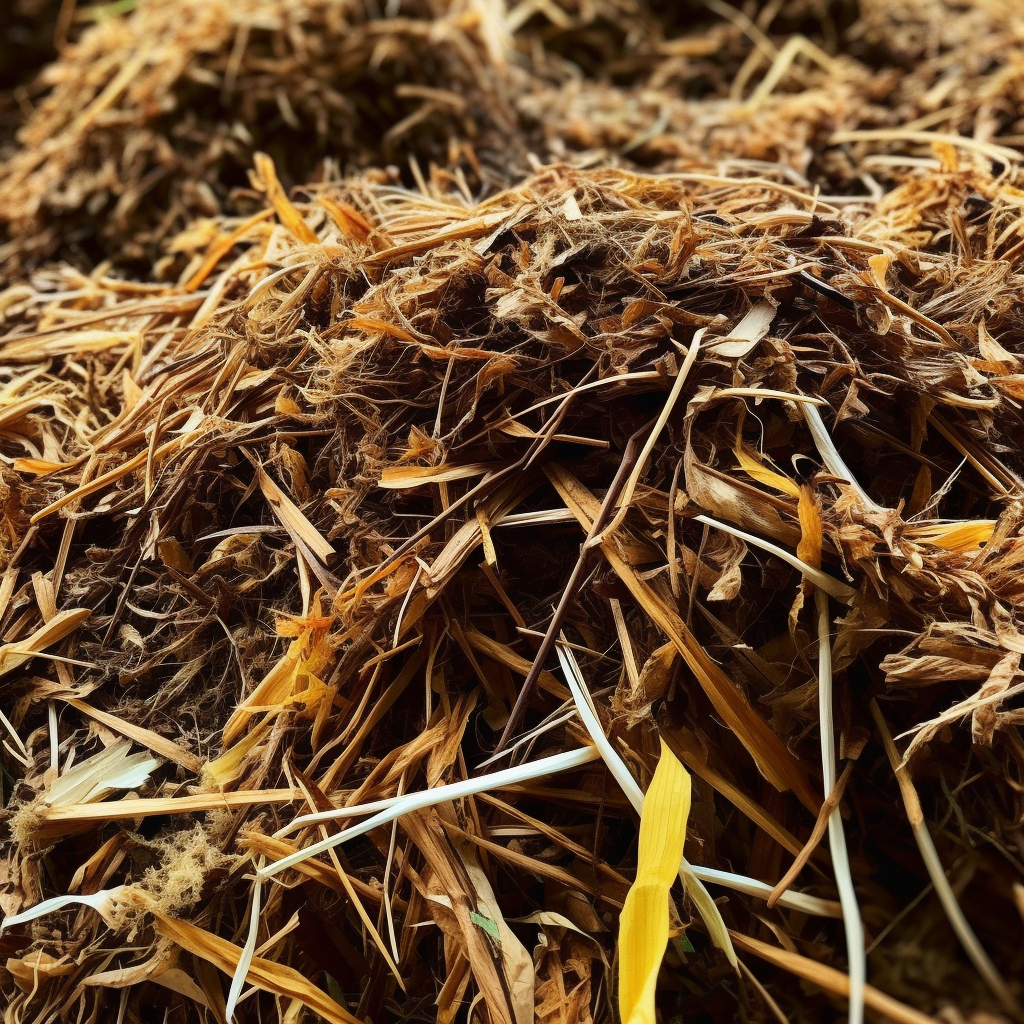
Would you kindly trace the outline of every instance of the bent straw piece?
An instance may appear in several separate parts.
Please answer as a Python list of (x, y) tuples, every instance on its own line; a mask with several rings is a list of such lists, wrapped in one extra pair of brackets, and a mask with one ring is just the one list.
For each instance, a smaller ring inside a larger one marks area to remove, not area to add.
[[(56, 615), (25, 639), (0, 646), (0, 677), (19, 667), (62, 639), (92, 615), (91, 609), (66, 609)], [(23, 764), (29, 764), (29, 754), (15, 727), (0, 709), (0, 723), (9, 734), (18, 748), (13, 752)]]
[[(836, 805), (828, 815), (828, 836), (836, 882), (839, 893), (847, 950), (850, 983), (849, 1000), (849, 1024), (862, 1024), (864, 1015), (866, 976), (866, 958), (864, 932), (851, 872), (841, 813)], [(819, 721), (823, 775), (826, 799), (836, 786), (836, 773), (832, 703), (832, 667), (828, 597), (820, 590), (815, 593), (818, 618), (819, 661)]]
[(314, 811), (308, 814), (301, 814), (271, 834), (274, 839), (280, 839), (299, 828), (323, 821), (336, 821), (346, 818), (356, 818), (361, 814), (375, 814), (395, 805), (402, 797), (388, 797), (383, 800), (374, 800), (367, 804), (356, 804), (350, 807), (341, 807), (333, 811)]
[(252, 288), (243, 301), (243, 306), (248, 308), (254, 306), (255, 302), (280, 281), (295, 271), (304, 270), (308, 272), (310, 268), (316, 269), (316, 264), (314, 260), (302, 260), (296, 262), (292, 262), (263, 278)]
[(5, 744), (10, 751), (25, 767), (29, 766), (32, 762), (24, 743), (14, 726), (3, 712), (4, 711), (0, 710), (0, 723), (6, 730), (17, 746), (17, 750), (14, 750)]
[(274, 208), (268, 207), (260, 211), (237, 226), (234, 230), (215, 239), (208, 248), (206, 255), (200, 265), (183, 286), (183, 290), (188, 293), (196, 292), (220, 261), (253, 227), (274, 215)]
[(259, 871), (260, 877), (271, 877), (301, 861), (374, 829), (412, 811), (432, 806), (443, 801), (460, 799), (478, 793), (501, 788), (581, 766), (598, 759), (600, 755), (596, 749), (588, 746), (508, 768), (500, 771), (396, 798), (393, 802), (366, 821), (304, 849)]
[(805, 577), (832, 597), (847, 602), (853, 599), (856, 592), (853, 588), (830, 576), (826, 573), (809, 565), (793, 554), (771, 542), (719, 520), (702, 514), (691, 517), (696, 521), (730, 534), (750, 544), (775, 555), (801, 572)]
[(325, 563), (336, 554), (334, 548), (321, 534), (288, 496), (266, 472), (261, 466), (256, 466), (256, 475), (261, 490), (274, 515), (285, 528), (293, 540), (300, 541), (321, 560)]
[(58, 896), (45, 900), (18, 914), (8, 916), (0, 920), (0, 933), (9, 928), (21, 925), (50, 913), (61, 910), (68, 906), (79, 904), (91, 907), (103, 916), (107, 915), (114, 900), (126, 887), (119, 886), (114, 888), (90, 894)]
[(927, 826), (916, 790), (907, 767), (901, 763), (899, 754), (876, 700), (872, 699), (871, 710), (896, 777), (912, 830), (927, 871), (952, 928), (970, 960), (1004, 1008), (1018, 1020), (1024, 1016), (1021, 1006), (1013, 995), (968, 922), (950, 884)]
[(144, 450), (105, 473), (65, 494), (31, 516), (30, 523), (34, 524), (74, 502), (102, 490), (148, 462), (155, 462), (185, 446), (190, 437), (185, 436), (173, 438), (162, 444), (154, 451)]
[(731, 387), (714, 391), (709, 397), (709, 401), (724, 398), (735, 397), (772, 398), (815, 406), (820, 406), (829, 404), (825, 400), (811, 396), (777, 390), (755, 387)]
[(817, 408), (811, 405), (801, 404), (800, 409), (806, 421), (819, 454), (832, 475), (847, 481), (856, 494), (861, 504), (866, 510), (875, 512), (884, 511), (883, 507), (874, 502), (859, 483), (840, 455)]
[(547, 406), (564, 400), (570, 396), (576, 396), (594, 389), (616, 385), (621, 385), (633, 381), (656, 381), (664, 379), (664, 375), (655, 369), (647, 371), (634, 371), (617, 375), (612, 375), (577, 385), (569, 391), (550, 396), (535, 403), (520, 412), (509, 414), (500, 422), (517, 421), (538, 410)]
[(734, 448), (733, 453), (740, 467), (746, 474), (759, 483), (789, 496), (799, 498), (800, 492), (800, 487), (794, 480), (769, 468), (758, 458), (751, 454), (750, 450), (738, 442)]
[(816, 63), (829, 74), (834, 74), (836, 61), (804, 35), (795, 35), (790, 38), (776, 54), (764, 78), (753, 91), (741, 108), (748, 116), (755, 115), (786, 75), (798, 56), (802, 56)]

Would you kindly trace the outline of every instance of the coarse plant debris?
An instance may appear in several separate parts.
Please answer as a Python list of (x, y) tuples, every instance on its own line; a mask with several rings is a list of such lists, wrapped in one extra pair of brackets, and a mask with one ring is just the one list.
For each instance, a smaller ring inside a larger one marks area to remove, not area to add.
[(1008, 1022), (1022, 1020), (1024, 885), (1024, 474), (1023, 155), (1024, 12), (1012, 0), (776, 0), (768, 5), (624, 0), (142, 0), (93, 6), (17, 0), (0, 19), (0, 53), (15, 52), (0, 89), (0, 759), (0, 978), (5, 1024), (59, 1020), (612, 1022), (668, 1020)]

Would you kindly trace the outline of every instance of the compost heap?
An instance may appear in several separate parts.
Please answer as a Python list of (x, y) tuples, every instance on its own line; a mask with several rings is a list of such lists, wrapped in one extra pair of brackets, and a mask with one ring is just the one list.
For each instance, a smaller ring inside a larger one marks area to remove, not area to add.
[(349, 2), (188, 0), (89, 7), (21, 1), (9, 7), (6, 44), (50, 24), (60, 56), (37, 73), (48, 44), (18, 45), (0, 111), (0, 318), (0, 609), (3, 737), (0, 983), (7, 1021), (271, 1020), (612, 1021), (630, 952), (617, 946), (620, 914), (638, 870), (639, 799), (658, 764), (683, 763), (693, 782), (685, 854), (700, 878), (671, 888), (668, 948), (655, 991), (664, 1020), (846, 1020), (849, 979), (867, 955), (867, 1004), (880, 1019), (991, 1022), (1019, 1019), (1024, 899), (1022, 692), (1024, 519), (1021, 162), (1024, 23), (1015, 3), (991, 1), (641, 5), (635, 0)]

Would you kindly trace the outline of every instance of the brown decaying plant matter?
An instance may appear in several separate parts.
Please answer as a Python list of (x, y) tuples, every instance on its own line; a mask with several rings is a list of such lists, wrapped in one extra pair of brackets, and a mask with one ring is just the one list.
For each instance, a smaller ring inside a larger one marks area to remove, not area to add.
[[(613, 745), (646, 788), (662, 737), (694, 775), (687, 859), (775, 884), (787, 874), (792, 888), (834, 902), (836, 882), (820, 827), (817, 592), (826, 591), (845, 825), (877, 1012), (893, 1020), (1014, 1020), (1024, 897), (1022, 692), (1024, 349), (1020, 348), (1024, 193), (1019, 154), (1024, 21), (1012, 2), (897, 2), (650, 5), (552, 0), (392, 3), (186, 2), (115, 12), (56, 5), (66, 43), (57, 62), (4, 97), (0, 215), (6, 291), (0, 292), (0, 602), (4, 831), (0, 911), (10, 918), (49, 898), (113, 891), (95, 907), (74, 904), (0, 933), (6, 1020), (223, 1020), (227, 985), (247, 933), (253, 871), (345, 826), (287, 826), (300, 815), (412, 793), (587, 744), (555, 658), (531, 670), (556, 611)], [(613, 1020), (617, 918), (636, 865), (636, 814), (599, 760), (580, 768), (417, 811), (283, 873), (262, 892), (256, 958), (236, 1020)], [(843, 1020), (846, 955), (841, 925), (713, 886), (743, 965), (735, 975), (678, 886), (658, 1003), (667, 1020)], [(1010, 989), (987, 985), (963, 953), (919, 853), (911, 824), (929, 832), (967, 921)], [(580, 550), (610, 489), (600, 540)], [(882, 726), (904, 759), (898, 786)], [(482, 769), (508, 726), (511, 749)]]

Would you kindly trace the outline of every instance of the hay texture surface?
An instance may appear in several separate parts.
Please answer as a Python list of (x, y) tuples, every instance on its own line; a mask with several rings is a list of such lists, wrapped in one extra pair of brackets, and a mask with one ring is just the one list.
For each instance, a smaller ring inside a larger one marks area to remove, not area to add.
[[(638, 814), (619, 770), (647, 789), (664, 744), (693, 777), (685, 855), (717, 902), (723, 931), (693, 885), (674, 885), (656, 1007), (665, 1021), (845, 1021), (851, 977), (867, 959), (866, 1005), (882, 1020), (1019, 1021), (1023, 898), (1024, 382), (1020, 93), (1024, 22), (1011, 2), (692, 4), (526, 2), (141, 2), (53, 12), (59, 59), (5, 96), (0, 187), (4, 291), (0, 291), (0, 734), (3, 740), (0, 978), (7, 1020), (334, 1021), (411, 1019), (518, 1024), (616, 1020), (618, 918), (637, 871)], [(866, 937), (849, 946), (846, 877)], [(845, 836), (848, 870), (825, 834), (828, 820)]]

